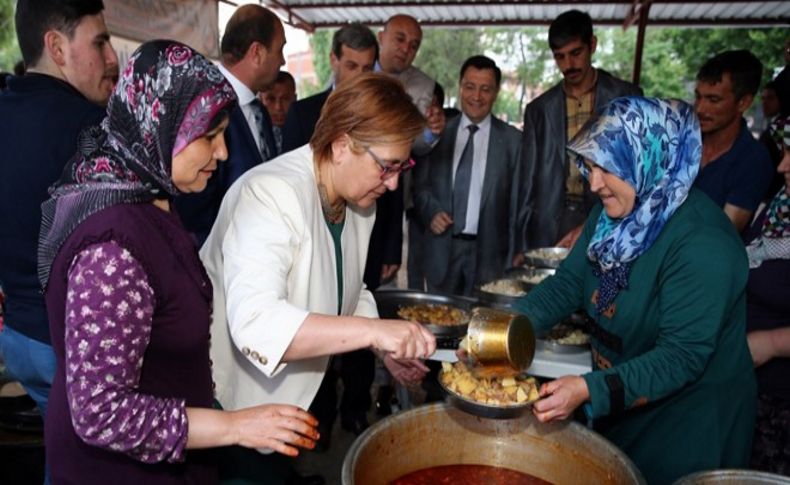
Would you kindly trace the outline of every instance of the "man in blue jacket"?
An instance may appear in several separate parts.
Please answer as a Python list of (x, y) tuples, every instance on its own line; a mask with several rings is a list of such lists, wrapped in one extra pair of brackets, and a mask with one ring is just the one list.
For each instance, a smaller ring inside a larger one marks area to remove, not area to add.
[(702, 190), (721, 207), (739, 232), (743, 231), (751, 220), (770, 184), (775, 171), (766, 148), (751, 135), (743, 115), (751, 106), (760, 84), (763, 64), (748, 50), (734, 50), (720, 53), (706, 61), (698, 72), (695, 90), (695, 110), (699, 118), (702, 135), (702, 156), (699, 173), (693, 185)]
[(8, 78), (8, 89), (0, 93), (0, 118), (4, 121), (0, 134), (0, 146), (6, 147), (0, 163), (0, 283), (6, 295), (4, 327), (0, 333), (0, 348), (9, 374), (17, 378), (45, 415), (55, 364), (50, 338), (46, 308), (37, 275), (37, 252), (41, 214), (40, 206), (48, 197), (48, 188), (58, 180), (65, 165), (76, 152), (79, 134), (83, 129), (101, 123), (105, 105), (118, 78), (118, 60), (102, 16), (103, 4), (101, 0), (64, 1), (46, 0), (19, 0), (16, 7), (15, 24), (19, 44), (27, 69), (25, 76)]
[(315, 126), (320, 116), (321, 110), (334, 87), (362, 73), (372, 71), (375, 64), (378, 46), (375, 36), (369, 28), (359, 23), (352, 23), (337, 30), (333, 36), (331, 50), (329, 56), (330, 65), (334, 77), (332, 85), (328, 89), (312, 96), (297, 101), (290, 106), (283, 129), (283, 151), (290, 151), (308, 143), (314, 131)]

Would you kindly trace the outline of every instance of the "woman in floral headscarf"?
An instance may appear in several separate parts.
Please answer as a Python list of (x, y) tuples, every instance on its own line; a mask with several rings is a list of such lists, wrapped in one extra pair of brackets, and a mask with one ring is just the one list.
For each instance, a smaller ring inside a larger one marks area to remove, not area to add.
[(580, 404), (601, 432), (628, 454), (651, 484), (669, 483), (683, 475), (700, 470), (747, 465), (754, 417), (755, 383), (744, 332), (746, 260), (742, 244), (725, 214), (702, 193), (691, 187), (698, 170), (701, 153), (700, 129), (692, 107), (682, 102), (636, 97), (616, 98), (568, 144), (568, 152), (603, 203), (590, 214), (579, 241), (556, 273), (519, 302), (519, 309), (529, 317), (538, 332), (544, 331), (575, 310), (583, 309), (593, 316), (590, 328), (594, 370), (582, 376), (566, 376), (544, 384), (532, 411), (541, 422), (567, 418)]
[(775, 196), (757, 217), (744, 238), (751, 243), (747, 247), (750, 268), (747, 290), (747, 338), (756, 369), (758, 389), (757, 419), (751, 463), (753, 468), (790, 476), (790, 116), (782, 116), (771, 124), (772, 138), (779, 140), (778, 147), (784, 153), (777, 170), (783, 177), (784, 184)]
[(219, 162), (227, 157), (223, 133), (236, 98), (231, 86), (209, 61), (187, 46), (169, 41), (155, 41), (144, 44), (133, 54), (110, 99), (102, 126), (81, 136), (78, 154), (70, 161), (44, 206), (39, 255), (39, 275), (44, 286), (57, 365), (46, 424), (47, 459), (54, 483), (117, 484), (213, 483), (217, 476), (209, 453), (185, 450), (237, 444), (250, 447), (266, 447), (294, 456), (297, 446), (312, 447), (316, 436), (314, 417), (293, 406), (260, 406), (231, 413), (211, 409), (213, 396), (209, 351), (209, 329), (212, 289), (193, 244), (170, 207), (171, 198), (179, 193), (201, 191)]

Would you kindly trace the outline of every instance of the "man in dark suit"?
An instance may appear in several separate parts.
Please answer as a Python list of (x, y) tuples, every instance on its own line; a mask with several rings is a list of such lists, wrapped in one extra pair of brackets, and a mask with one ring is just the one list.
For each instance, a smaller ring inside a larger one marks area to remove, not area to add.
[(521, 206), (515, 266), (523, 262), (523, 250), (558, 245), (571, 246), (578, 236), (589, 211), (599, 198), (594, 195), (574, 164), (569, 163), (565, 148), (566, 144), (595, 112), (614, 98), (630, 95), (640, 95), (641, 91), (638, 87), (614, 77), (603, 70), (594, 68), (591, 60), (597, 44), (590, 16), (577, 10), (570, 10), (560, 15), (553, 21), (549, 31), (549, 45), (558, 68), (565, 79), (528, 104), (524, 114), (523, 150), (524, 164), (527, 175), (526, 200)]
[(278, 17), (270, 11), (258, 5), (250, 4), (238, 8), (230, 18), (221, 42), (221, 53), (222, 59), (219, 69), (233, 87), (239, 99), (239, 105), (230, 113), (230, 122), (225, 132), (225, 139), (228, 150), (228, 160), (220, 165), (203, 192), (196, 194), (186, 194), (174, 200), (177, 210), (186, 228), (195, 236), (198, 247), (206, 239), (216, 218), (223, 196), (232, 183), (251, 168), (273, 158), (277, 155), (271, 120), (267, 111), (257, 96), (258, 92), (272, 86), (284, 61), (282, 50), (285, 43), (284, 29)]
[(521, 133), (490, 114), (500, 88), (501, 72), (493, 60), (483, 56), (472, 56), (461, 67), (459, 97), (462, 115), (448, 121), (444, 135), (429, 156), (426, 164), (417, 177), (416, 213), (427, 230), (425, 254), (425, 271), (429, 290), (469, 296), (475, 284), (485, 283), (502, 275), (512, 256), (513, 238), (520, 193), (524, 186), (521, 152)]
[(289, 109), (283, 129), (283, 151), (289, 151), (308, 143), (320, 115), (321, 109), (335, 86), (339, 85), (361, 73), (373, 71), (378, 48), (375, 35), (364, 25), (357, 23), (352, 23), (335, 32), (329, 57), (334, 78), (332, 86), (325, 91), (293, 103)]
[(282, 145), (283, 141), (282, 130), (284, 126), (287, 113), (291, 105), (296, 99), (296, 87), (295, 80), (291, 74), (286, 71), (280, 70), (274, 84), (269, 88), (258, 93), (258, 97), (266, 108), (271, 119), (274, 138), (276, 145), (276, 152), (278, 155), (284, 153)]

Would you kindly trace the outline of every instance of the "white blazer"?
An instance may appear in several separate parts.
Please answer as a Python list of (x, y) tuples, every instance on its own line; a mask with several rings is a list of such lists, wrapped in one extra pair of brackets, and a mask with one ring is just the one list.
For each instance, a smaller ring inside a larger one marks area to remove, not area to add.
[[(327, 367), (328, 356), (284, 363), (281, 359), (309, 312), (337, 316), (338, 292), (334, 244), (322, 212), (315, 178), (312, 149), (307, 145), (250, 170), (232, 185), (222, 202), (218, 217), (200, 254), (214, 287), (214, 311), (211, 329), (211, 355), (217, 399), (225, 409), (230, 410), (266, 403), (287, 403), (307, 409), (316, 394)], [(341, 314), (378, 317), (373, 295), (364, 288), (362, 280), (376, 207), (363, 210), (349, 206), (346, 210), (345, 222), (341, 237), (344, 291)]]

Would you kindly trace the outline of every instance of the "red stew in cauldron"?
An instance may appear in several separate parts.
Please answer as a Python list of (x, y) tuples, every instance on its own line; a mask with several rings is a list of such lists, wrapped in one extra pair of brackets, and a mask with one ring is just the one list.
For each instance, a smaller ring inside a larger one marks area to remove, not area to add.
[(391, 482), (390, 485), (474, 485), (551, 485), (551, 483), (528, 474), (505, 468), (485, 465), (460, 465), (452, 465), (438, 466), (419, 470), (405, 475)]

